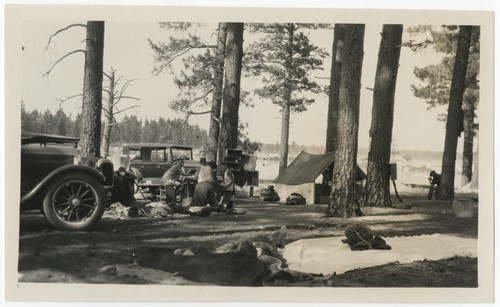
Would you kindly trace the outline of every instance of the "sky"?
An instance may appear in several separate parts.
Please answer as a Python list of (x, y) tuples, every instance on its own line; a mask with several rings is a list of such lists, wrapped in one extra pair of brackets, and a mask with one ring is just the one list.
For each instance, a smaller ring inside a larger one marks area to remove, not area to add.
[[(57, 64), (48, 76), (44, 74), (54, 62), (75, 49), (84, 49), (85, 28), (77, 27), (61, 32), (48, 43), (49, 36), (71, 24), (86, 23), (85, 19), (54, 21), (38, 19), (23, 23), (21, 56), (22, 62), (22, 89), (17, 101), (23, 101), (28, 112), (34, 109), (41, 111), (48, 109), (54, 114), (61, 105), (66, 114), (77, 115), (81, 104), (78, 98), (60, 104), (60, 100), (82, 92), (84, 58), (83, 53), (73, 54)], [(168, 41), (169, 32), (159, 27), (158, 22), (129, 22), (111, 21), (105, 23), (104, 70), (117, 69), (117, 75), (136, 80), (131, 83), (126, 94), (139, 98), (139, 102), (131, 100), (121, 102), (122, 108), (137, 104), (141, 106), (122, 115), (136, 115), (142, 119), (173, 118), (185, 116), (169, 109), (168, 103), (178, 95), (170, 73), (166, 72), (156, 76), (152, 74), (154, 63), (153, 52), (147, 40)], [(443, 151), (444, 141), (444, 123), (437, 121), (437, 115), (447, 110), (443, 108), (428, 110), (424, 101), (413, 96), (409, 86), (418, 81), (412, 73), (416, 65), (420, 67), (439, 62), (441, 55), (428, 50), (416, 53), (404, 47), (401, 53), (396, 92), (393, 138), (398, 149)], [(366, 88), (373, 88), (374, 82), (378, 49), (380, 41), (381, 24), (366, 23), (360, 108), (359, 147), (369, 148), (368, 132), (370, 124), (373, 92)], [(305, 113), (292, 113), (291, 122), (290, 144), (323, 146), (325, 142), (328, 96), (315, 96), (316, 101)], [(280, 109), (269, 101), (255, 98), (255, 108), (240, 107), (240, 121), (248, 124), (247, 131), (250, 139), (264, 143), (276, 143), (280, 141), (281, 118)], [(312, 35), (311, 40), (331, 54), (333, 31), (322, 30)], [(328, 57), (324, 62), (324, 70), (311, 74), (317, 81), (327, 85), (331, 62)], [(189, 122), (208, 130), (209, 116), (190, 116)], [(259, 86), (259, 81), (243, 77), (242, 89)], [(216, 30), (216, 23), (208, 23), (200, 31), (203, 36)], [(245, 46), (252, 41), (252, 35), (244, 33)], [(403, 40), (409, 38), (405, 31)], [(461, 151), (461, 142), (457, 150)]]

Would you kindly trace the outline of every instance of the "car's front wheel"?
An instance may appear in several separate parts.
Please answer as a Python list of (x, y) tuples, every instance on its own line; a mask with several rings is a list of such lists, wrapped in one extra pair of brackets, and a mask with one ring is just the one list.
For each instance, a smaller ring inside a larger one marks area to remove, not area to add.
[(57, 228), (64, 230), (85, 230), (97, 222), (101, 218), (105, 208), (106, 201), (104, 191), (101, 185), (93, 178), (85, 174), (76, 174), (72, 173), (63, 175), (52, 183), (48, 189), (43, 204), (43, 210), (48, 221)]

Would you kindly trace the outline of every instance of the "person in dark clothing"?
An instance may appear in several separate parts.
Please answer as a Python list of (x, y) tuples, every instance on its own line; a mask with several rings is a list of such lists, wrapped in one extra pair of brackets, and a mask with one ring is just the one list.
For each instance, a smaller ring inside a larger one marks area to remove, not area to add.
[[(214, 187), (210, 182), (206, 181), (202, 181), (196, 185), (192, 199), (190, 214), (196, 216), (200, 216), (204, 217), (209, 215), (212, 212), (221, 212), (223, 207), (220, 207), (216, 191)], [(200, 208), (195, 210), (194, 211), (194, 207)]]
[(442, 175), (438, 174), (433, 170), (432, 170), (429, 175), (428, 179), (430, 184), (429, 189), (428, 199), (430, 200), (437, 195), (438, 189), (440, 184), (441, 176)]
[(219, 203), (218, 202), (216, 195), (217, 195), (213, 186), (213, 185), (206, 181), (202, 182), (200, 182), (196, 185), (192, 200), (192, 206), (215, 206)]

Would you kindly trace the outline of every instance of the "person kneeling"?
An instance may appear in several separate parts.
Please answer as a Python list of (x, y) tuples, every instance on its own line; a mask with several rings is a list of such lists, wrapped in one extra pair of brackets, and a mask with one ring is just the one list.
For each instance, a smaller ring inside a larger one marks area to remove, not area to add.
[(219, 202), (217, 198), (217, 194), (212, 184), (206, 181), (198, 183), (195, 188), (190, 209), (191, 215), (208, 216), (211, 212), (216, 211), (221, 211), (221, 207), (219, 206)]

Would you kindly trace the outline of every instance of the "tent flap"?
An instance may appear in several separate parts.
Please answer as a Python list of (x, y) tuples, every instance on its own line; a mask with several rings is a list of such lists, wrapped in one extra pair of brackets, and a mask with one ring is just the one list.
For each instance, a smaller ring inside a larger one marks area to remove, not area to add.
[[(319, 175), (334, 162), (334, 153), (332, 152), (321, 154), (312, 154), (301, 151), (299, 155), (292, 161), (288, 167), (283, 170), (279, 176), (275, 179), (276, 183), (280, 183), (292, 185), (296, 185), (310, 182), (314, 182)], [(357, 180), (362, 180), (366, 179), (365, 173), (357, 166)]]

